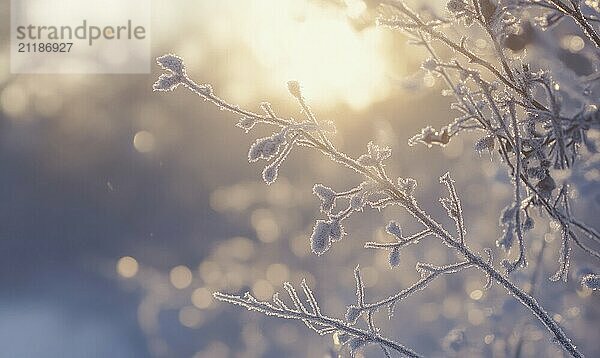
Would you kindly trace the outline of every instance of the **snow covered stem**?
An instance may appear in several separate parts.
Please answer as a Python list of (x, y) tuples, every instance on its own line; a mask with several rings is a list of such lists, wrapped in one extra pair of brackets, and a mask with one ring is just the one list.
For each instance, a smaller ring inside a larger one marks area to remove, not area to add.
[[(322, 128), (304, 102), (296, 83), (289, 84), (290, 93), (301, 101), (306, 114), (312, 122), (312, 127), (276, 116), (269, 104), (263, 104), (264, 116), (228, 103), (213, 93), (212, 87), (208, 85), (199, 85), (188, 77), (181, 59), (173, 55), (167, 55), (158, 59), (159, 64), (170, 73), (163, 74), (155, 84), (154, 89), (160, 91), (170, 91), (182, 84), (204, 99), (213, 103), (223, 109), (256, 122), (271, 124), (285, 129), (292, 126), (295, 131), (293, 142), (287, 144), (289, 149), (295, 143), (317, 149), (332, 160), (361, 174), (368, 180), (376, 184), (379, 191), (387, 196), (384, 200), (386, 204), (397, 204), (403, 207), (434, 235), (464, 258), (464, 262), (447, 266), (453, 268), (447, 272), (452, 273), (471, 266), (479, 268), (489, 279), (501, 285), (536, 317), (553, 336), (554, 340), (573, 357), (584, 357), (561, 328), (532, 296), (519, 288), (497, 270), (492, 265), (470, 249), (462, 236), (464, 234), (462, 213), (456, 195), (452, 195), (451, 203), (446, 206), (451, 217), (456, 221), (459, 232), (458, 237), (454, 237), (422, 209), (412, 195), (389, 179), (382, 165), (366, 165), (360, 160), (354, 159), (339, 151), (326, 137)], [(302, 320), (309, 326), (313, 323), (326, 327), (321, 330), (314, 329), (321, 334), (325, 334), (340, 330), (362, 340), (361, 347), (365, 342), (380, 344), (388, 356), (385, 346), (412, 357), (418, 357), (418, 354), (403, 346), (380, 336), (373, 327), (370, 332), (361, 330), (343, 322), (321, 315), (311, 291), (303, 283), (303, 287), (313, 309), (312, 315), (305, 309), (288, 283), (285, 287), (296, 306), (296, 310), (287, 308), (283, 302), (274, 297), (276, 306), (264, 302), (260, 302), (248, 295), (244, 297), (216, 293), (215, 298), (274, 316)], [(444, 271), (428, 265), (421, 267), (432, 276), (426, 282), (420, 283), (426, 276), (412, 286), (416, 290), (424, 288), (430, 281)], [(453, 181), (447, 173), (439, 180), (447, 185), (451, 194), (455, 192)], [(362, 309), (368, 309), (370, 327), (372, 327), (372, 311), (362, 301)], [(262, 173), (268, 184), (275, 179)], [(357, 285), (360, 278), (357, 274)]]

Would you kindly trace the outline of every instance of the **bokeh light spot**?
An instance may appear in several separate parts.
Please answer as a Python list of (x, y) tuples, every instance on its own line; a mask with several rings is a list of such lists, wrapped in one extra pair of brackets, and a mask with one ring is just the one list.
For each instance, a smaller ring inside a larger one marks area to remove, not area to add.
[(182, 325), (189, 328), (193, 328), (198, 326), (201, 322), (202, 318), (202, 313), (196, 308), (192, 306), (186, 306), (181, 308), (179, 312), (179, 320)]
[(191, 299), (194, 306), (195, 306), (200, 309), (204, 309), (208, 308), (211, 304), (213, 299), (212, 294), (210, 290), (204, 287), (202, 287), (193, 291)]
[(139, 269), (138, 263), (136, 259), (130, 256), (126, 256), (119, 259), (116, 266), (117, 273), (121, 276), (125, 278), (129, 278), (134, 277), (137, 273)]
[(136, 133), (134, 137), (133, 142), (134, 147), (138, 152), (143, 153), (151, 152), (155, 146), (155, 138), (153, 134), (147, 131), (142, 130)]
[(191, 284), (192, 280), (192, 273), (188, 267), (182, 265), (172, 268), (169, 276), (171, 284), (178, 289), (182, 289), (186, 288)]

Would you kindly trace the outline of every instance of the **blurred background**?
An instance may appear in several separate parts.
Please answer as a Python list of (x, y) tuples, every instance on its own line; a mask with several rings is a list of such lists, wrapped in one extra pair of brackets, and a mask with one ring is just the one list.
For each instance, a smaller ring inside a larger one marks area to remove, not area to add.
[[(269, 135), (269, 128), (255, 128), (249, 136), (234, 126), (238, 118), (214, 108), (181, 88), (172, 93), (153, 93), (151, 87), (161, 70), (145, 75), (11, 75), (8, 71), (9, 1), (1, 1), (0, 80), (0, 348), (3, 357), (329, 357), (335, 345), (330, 336), (319, 337), (297, 322), (281, 321), (212, 301), (212, 291), (249, 292), (266, 300), (287, 280), (297, 285), (305, 277), (327, 313), (340, 318), (354, 299), (353, 267), (360, 263), (370, 299), (389, 294), (416, 280), (415, 261), (444, 264), (455, 257), (432, 239), (403, 253), (402, 265), (390, 271), (386, 254), (360, 250), (365, 241), (385, 240), (384, 225), (393, 218), (409, 231), (419, 229), (400, 209), (354, 215), (346, 229), (351, 235), (319, 259), (309, 252), (309, 236), (320, 205), (310, 190), (317, 181), (342, 191), (362, 179), (306, 150), (294, 150), (275, 184), (268, 188), (260, 181), (261, 165), (248, 165), (247, 150), (258, 134)], [(416, 196), (437, 218), (445, 217), (437, 198), (444, 194), (437, 178), (450, 169), (462, 195), (470, 241), (474, 249), (493, 248), (498, 259), (505, 255), (494, 247), (499, 234), (498, 213), (511, 200), (511, 186), (501, 162), (471, 150), (475, 136), (455, 138), (446, 148), (409, 147), (406, 141), (425, 125), (442, 126), (454, 118), (439, 80), (420, 70), (425, 53), (407, 44), (405, 36), (385, 28), (373, 27), (373, 9), (360, 0), (332, 1), (290, 0), (152, 1), (152, 57), (171, 52), (184, 57), (190, 75), (200, 83), (211, 83), (218, 95), (254, 111), (261, 101), (269, 100), (279, 115), (300, 118), (301, 114), (286, 87), (286, 80), (299, 80), (309, 103), (320, 118), (333, 120), (338, 128), (337, 145), (353, 157), (365, 152), (368, 140), (393, 148), (390, 174), (414, 177), (419, 183)], [(395, 317), (388, 321), (384, 311), (378, 319), (387, 334), (428, 356), (510, 356), (521, 336), (523, 356), (563, 356), (558, 347), (549, 343), (548, 335), (498, 286), (483, 292), (484, 278), (474, 271), (439, 281), (397, 307)], [(600, 313), (598, 296), (578, 286), (576, 277), (590, 268), (576, 250), (569, 284), (552, 284), (546, 279), (555, 271), (560, 236), (546, 219), (539, 219), (530, 240), (531, 262), (543, 247), (540, 286), (536, 294), (590, 357), (600, 355), (597, 320)], [(529, 34), (522, 43), (554, 35), (567, 77), (588, 75), (595, 70), (585, 55), (586, 45), (576, 29), (566, 26), (551, 34)], [(581, 219), (598, 227), (599, 175), (597, 154), (578, 179), (584, 189), (574, 206)], [(530, 282), (532, 267), (516, 275), (521, 284)], [(377, 349), (367, 349), (366, 356), (379, 356)], [(443, 13), (444, 3), (429, 5)]]

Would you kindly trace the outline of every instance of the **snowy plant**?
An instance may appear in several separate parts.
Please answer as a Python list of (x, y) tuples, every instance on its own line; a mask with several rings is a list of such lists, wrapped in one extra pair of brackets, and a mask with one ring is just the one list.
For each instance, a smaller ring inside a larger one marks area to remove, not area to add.
[[(483, 136), (473, 146), (478, 153), (497, 151), (500, 159), (507, 166), (514, 185), (514, 200), (504, 210), (499, 221), (505, 232), (496, 244), (508, 251), (517, 243), (520, 256), (515, 262), (503, 261), (504, 265), (509, 273), (527, 264), (525, 234), (534, 224), (531, 214), (535, 208), (540, 208), (559, 223), (563, 234), (563, 246), (559, 260), (560, 265), (552, 280), (567, 280), (571, 247), (572, 242), (597, 260), (600, 254), (581, 239), (600, 242), (598, 233), (572, 216), (569, 209), (569, 184), (565, 181), (559, 189), (551, 170), (566, 170), (575, 165), (582, 151), (595, 152), (594, 143), (588, 139), (588, 131), (600, 129), (600, 111), (592, 99), (569, 106), (563, 104), (570, 95), (560, 91), (560, 84), (553, 79), (552, 73), (528, 61), (526, 56), (517, 56), (504, 47), (506, 38), (520, 29), (521, 19), (518, 15), (527, 8), (548, 5), (544, 1), (525, 4), (500, 1), (497, 5), (486, 0), (471, 3), (450, 1), (447, 8), (456, 21), (462, 20), (472, 27), (478, 26), (493, 45), (491, 54), (497, 61), (487, 60), (485, 56), (474, 52), (468, 45), (472, 29), (451, 26), (465, 35), (455, 41), (443, 32), (449, 21), (425, 21), (401, 1), (388, 1), (397, 14), (393, 18), (380, 20), (383, 24), (402, 30), (414, 39), (415, 44), (425, 47), (431, 57), (423, 63), (423, 69), (443, 79), (448, 88), (446, 92), (455, 98), (452, 108), (461, 114), (454, 121), (438, 131), (428, 126), (410, 140), (409, 144), (423, 143), (428, 146), (449, 144), (451, 138), (462, 132), (476, 130), (483, 132)], [(597, 47), (598, 34), (589, 21), (580, 16), (580, 4), (572, 1), (573, 11), (558, 0), (547, 2), (555, 12), (574, 18)], [(433, 46), (438, 43), (452, 50), (452, 55), (458, 57), (445, 60), (438, 56)]]
[[(288, 82), (289, 93), (295, 98), (305, 117), (297, 120), (276, 114), (269, 102), (260, 104), (262, 113), (256, 113), (227, 102), (216, 94), (210, 85), (196, 83), (188, 76), (182, 59), (169, 53), (156, 61), (165, 71), (154, 85), (155, 91), (171, 91), (182, 85), (209, 102), (239, 117), (237, 126), (248, 133), (258, 124), (270, 126), (273, 134), (255, 140), (248, 152), (249, 162), (265, 161), (262, 179), (269, 185), (276, 181), (281, 167), (292, 150), (302, 147), (314, 148), (327, 158), (361, 175), (364, 180), (342, 192), (323, 184), (315, 184), (312, 190), (319, 200), (323, 218), (317, 219), (307, 243), (315, 255), (323, 255), (349, 235), (344, 228), (345, 221), (369, 208), (380, 210), (393, 205), (403, 207), (422, 228), (411, 233), (393, 221), (386, 226), (389, 242), (366, 242), (365, 249), (386, 251), (391, 269), (401, 264), (403, 251), (425, 239), (440, 240), (457, 258), (451, 264), (418, 263), (415, 268), (421, 277), (416, 282), (386, 297), (368, 301), (359, 266), (355, 268), (356, 302), (348, 305), (345, 317), (335, 318), (321, 311), (317, 296), (304, 280), (300, 285), (301, 294), (289, 283), (283, 284), (288, 298), (275, 294), (270, 302), (258, 300), (249, 293), (239, 295), (217, 292), (214, 298), (271, 316), (300, 321), (320, 335), (330, 334), (352, 355), (370, 345), (378, 346), (387, 357), (396, 354), (413, 357), (421, 356), (406, 342), (401, 343), (384, 335), (374, 318), (376, 312), (386, 309), (390, 318), (403, 299), (426, 288), (434, 280), (470, 269), (479, 270), (486, 278), (485, 290), (495, 283), (505, 289), (510, 297), (523, 305), (546, 330), (549, 337), (573, 357), (584, 356), (552, 315), (534, 298), (534, 289), (521, 289), (512, 278), (527, 262), (526, 234), (534, 227), (534, 212), (542, 213), (557, 223), (562, 236), (558, 270), (550, 279), (567, 281), (572, 243), (597, 260), (600, 256), (586, 241), (600, 243), (600, 236), (594, 229), (578, 220), (570, 212), (570, 183), (555, 179), (554, 172), (572, 170), (595, 148), (588, 136), (591, 131), (600, 129), (600, 113), (593, 100), (577, 102), (570, 93), (563, 93), (552, 72), (508, 51), (505, 47), (506, 38), (516, 33), (525, 10), (540, 11), (547, 21), (539, 26), (546, 28), (561, 20), (570, 19), (578, 25), (596, 51), (600, 46), (593, 15), (585, 15), (580, 2), (553, 0), (532, 2), (476, 0), (472, 2), (451, 0), (446, 4), (451, 19), (429, 13), (419, 14), (401, 1), (381, 1), (387, 10), (378, 23), (407, 32), (416, 45), (423, 46), (431, 56), (422, 64), (424, 70), (442, 79), (456, 100), (451, 107), (461, 114), (452, 123), (438, 130), (428, 126), (410, 140), (410, 144), (445, 145), (461, 132), (476, 130), (482, 133), (474, 145), (476, 151), (498, 156), (509, 172), (514, 189), (513, 200), (499, 215), (504, 233), (500, 239), (484, 238), (480, 241), (496, 244), (507, 251), (518, 245), (518, 257), (515, 261), (503, 260), (500, 265), (495, 265), (491, 248), (478, 252), (472, 249), (459, 193), (449, 172), (439, 178), (448, 194), (439, 201), (454, 224), (452, 233), (422, 207), (416, 198), (417, 182), (411, 178), (397, 178), (387, 172), (386, 163), (392, 158), (390, 149), (368, 141), (364, 154), (354, 158), (340, 151), (331, 141), (336, 129), (332, 123), (318, 120), (303, 96), (301, 85), (295, 81)], [(473, 27), (479, 27), (494, 51), (486, 57), (470, 49)], [(443, 339), (443, 345), (456, 351), (466, 344), (464, 333), (456, 328)], [(599, 286), (597, 273), (588, 273), (581, 278), (581, 286), (595, 291)], [(449, 53), (457, 58), (443, 59), (437, 52)], [(465, 34), (457, 39), (449, 37), (449, 32)], [(440, 43), (445, 49), (435, 50)]]

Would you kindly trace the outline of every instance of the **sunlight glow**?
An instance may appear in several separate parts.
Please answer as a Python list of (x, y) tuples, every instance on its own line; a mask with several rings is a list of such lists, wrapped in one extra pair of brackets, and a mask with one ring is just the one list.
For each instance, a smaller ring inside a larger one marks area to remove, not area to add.
[(348, 16), (352, 18), (357, 18), (361, 16), (367, 8), (367, 7), (364, 1), (358, 0), (344, 0), (344, 2), (346, 6), (346, 11)]
[(304, 95), (313, 106), (330, 107), (343, 103), (356, 110), (363, 109), (378, 100), (385, 98), (391, 87), (386, 72), (384, 30), (376, 27), (369, 27), (360, 31), (354, 28), (349, 18), (357, 17), (366, 10), (365, 2), (358, 0), (346, 0), (346, 10), (322, 5), (310, 1), (288, 0), (257, 0), (243, 4), (243, 11), (232, 12), (232, 16), (241, 18), (228, 20), (236, 23), (235, 29), (223, 30), (223, 24), (208, 25), (207, 29), (214, 32), (212, 40), (222, 42), (240, 42), (249, 49), (264, 71), (259, 73), (244, 71), (248, 66), (246, 59), (234, 58), (228, 59), (235, 72), (229, 74), (236, 77), (236, 83), (229, 86), (228, 91), (230, 95), (243, 102), (257, 99), (249, 98), (248, 92), (256, 91), (258, 85), (272, 93), (281, 93), (287, 80), (297, 80), (301, 84)]

